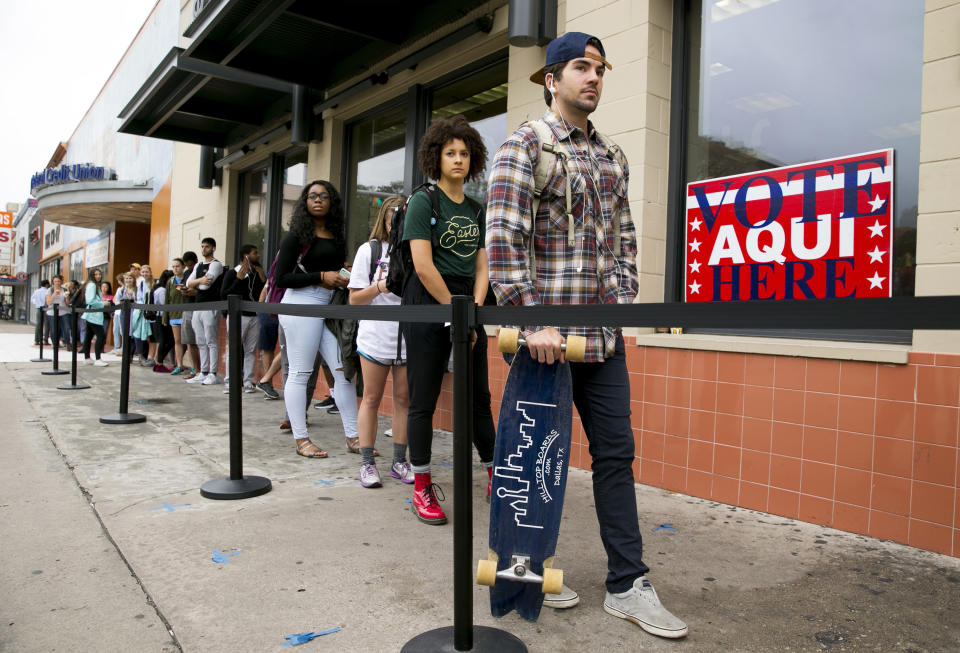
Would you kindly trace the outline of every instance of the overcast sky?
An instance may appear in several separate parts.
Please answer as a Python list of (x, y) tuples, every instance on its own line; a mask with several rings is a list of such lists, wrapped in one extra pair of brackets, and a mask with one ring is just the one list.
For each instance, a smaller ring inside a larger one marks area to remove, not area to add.
[(10, 202), (22, 203), (29, 197), (30, 176), (45, 167), (59, 142), (68, 140), (150, 13), (157, 0), (52, 0), (34, 1), (0, 0), (0, 80), (2, 91), (0, 106), (0, 211)]

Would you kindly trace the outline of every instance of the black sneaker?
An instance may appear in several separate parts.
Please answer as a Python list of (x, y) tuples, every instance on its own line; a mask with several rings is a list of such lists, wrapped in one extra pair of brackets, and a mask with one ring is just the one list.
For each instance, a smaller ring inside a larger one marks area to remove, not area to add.
[(336, 415), (340, 413), (339, 409), (338, 408), (334, 402), (327, 410), (327, 413), (332, 415)]
[(260, 382), (255, 386), (259, 389), (264, 393), (267, 399), (280, 399), (280, 394), (269, 384), (264, 382)]
[(315, 404), (314, 408), (318, 409), (327, 408), (335, 405), (335, 401), (332, 396), (328, 396), (323, 400)]

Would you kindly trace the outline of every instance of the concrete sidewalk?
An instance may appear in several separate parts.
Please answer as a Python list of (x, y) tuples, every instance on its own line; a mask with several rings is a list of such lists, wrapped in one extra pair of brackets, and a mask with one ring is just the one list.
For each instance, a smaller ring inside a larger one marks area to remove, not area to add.
[[(386, 477), (384, 489), (363, 490), (355, 480), (360, 457), (344, 452), (339, 417), (311, 409), (310, 436), (331, 453), (326, 461), (296, 457), (289, 432), (280, 432), (283, 404), (251, 393), (243, 396), (245, 473), (270, 477), (275, 488), (259, 498), (213, 502), (198, 495), (202, 482), (228, 475), (227, 399), (222, 386), (197, 386), (135, 366), (131, 371), (131, 411), (147, 415), (145, 425), (101, 426), (98, 416), (117, 411), (120, 365), (80, 368), (80, 377), (92, 390), (56, 391), (65, 378), (40, 375), (50, 364), (0, 363), (2, 473), (0, 477), (0, 651), (280, 651), (286, 634), (340, 627), (341, 631), (303, 645), (302, 651), (397, 651), (416, 634), (452, 623), (452, 528), (421, 525), (409, 511), (410, 488)], [(522, 639), (531, 651), (960, 651), (960, 560), (652, 488), (637, 486), (646, 561), (663, 604), (690, 624), (690, 636), (680, 641), (660, 640), (602, 611), (605, 558), (597, 531), (589, 473), (571, 469), (559, 556), (567, 584), (581, 592), (581, 605), (569, 611), (544, 610), (538, 623), (490, 618), (486, 587), (473, 590), (475, 623), (503, 628)], [(474, 469), (474, 554), (477, 559), (486, 551), (486, 475), (478, 463)], [(435, 478), (446, 490), (448, 515), (452, 510), (451, 436), (439, 432), (434, 443)], [(378, 445), (388, 455), (390, 440), (382, 437)]]

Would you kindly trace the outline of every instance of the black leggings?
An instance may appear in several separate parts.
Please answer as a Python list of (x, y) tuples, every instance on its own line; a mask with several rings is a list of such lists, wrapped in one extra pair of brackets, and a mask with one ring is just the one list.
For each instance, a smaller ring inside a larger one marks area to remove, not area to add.
[(82, 347), (82, 353), (85, 358), (89, 358), (91, 343), (94, 337), (96, 337), (95, 354), (96, 359), (100, 359), (104, 349), (105, 343), (105, 331), (103, 325), (87, 322)]
[(175, 342), (172, 328), (170, 325), (158, 324), (157, 334), (158, 346), (156, 361), (157, 364), (163, 365), (166, 357), (173, 349)]
[[(401, 323), (401, 330), (406, 343), (407, 365), (407, 378), (410, 401), (407, 425), (411, 465), (416, 466), (430, 465), (433, 433), (433, 417), (451, 351), (450, 327), (439, 323)], [(473, 427), (474, 443), (482, 462), (489, 462), (493, 459), (495, 432), (491, 409), (491, 398), (488, 381), (487, 354), (487, 339), (483, 326), (477, 326), (477, 341), (472, 349)], [(402, 300), (403, 305), (437, 304), (415, 275), (409, 281)], [(451, 293), (473, 295), (473, 280), (444, 278)]]

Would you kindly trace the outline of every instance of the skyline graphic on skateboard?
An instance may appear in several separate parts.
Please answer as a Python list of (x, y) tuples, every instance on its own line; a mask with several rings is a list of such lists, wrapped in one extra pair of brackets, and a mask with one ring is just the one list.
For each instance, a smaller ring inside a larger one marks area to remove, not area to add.
[[(498, 422), (491, 492), (488, 559), (479, 561), (476, 583), (490, 586), (491, 615), (501, 617), (515, 609), (524, 619), (535, 621), (539, 615), (545, 593), (559, 593), (562, 587), (563, 571), (552, 567), (564, 500), (572, 428), (572, 382), (568, 363), (542, 364), (530, 357), (528, 350), (517, 351), (524, 343), (515, 329), (501, 329), (498, 339), (499, 351), (515, 354), (505, 385)], [(572, 360), (583, 360), (584, 338), (569, 337), (565, 355)]]

